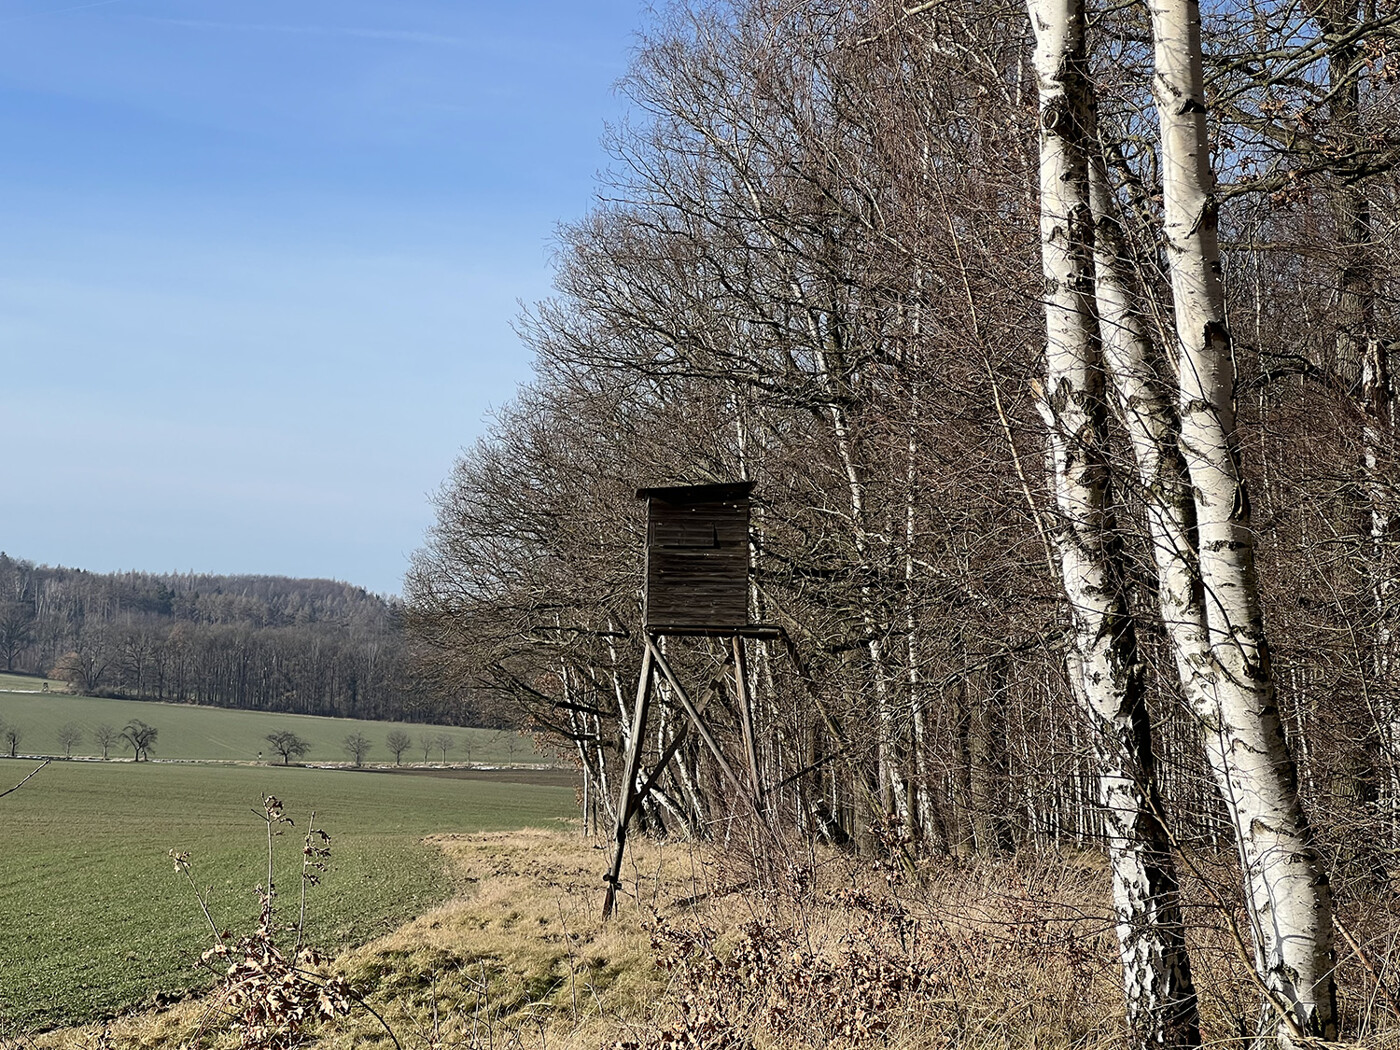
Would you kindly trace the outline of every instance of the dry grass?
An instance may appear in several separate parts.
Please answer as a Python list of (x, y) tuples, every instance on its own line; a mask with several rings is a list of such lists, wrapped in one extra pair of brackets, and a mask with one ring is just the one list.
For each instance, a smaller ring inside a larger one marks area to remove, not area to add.
[[(524, 831), (434, 838), (473, 890), (333, 963), (369, 1006), (322, 1028), (315, 1048), (393, 1047), (386, 1023), (404, 1048), (488, 1048), (492, 1050), (704, 1047), (713, 1050), (837, 1047), (1106, 1050), (1120, 1046), (1121, 1004), (1102, 862), (1091, 854), (981, 864), (944, 862), (915, 871), (831, 853), (808, 852), (755, 862), (753, 852), (639, 842), (629, 853), (621, 913), (606, 925), (598, 918), (607, 850), (563, 833)], [(1239, 1046), (1255, 1018), (1258, 1000), (1237, 949), (1208, 910), (1220, 905), (1199, 887), (1193, 943), (1208, 1041), (1216, 1047)], [(186, 1047), (210, 1004), (195, 1000), (113, 1022), (104, 1045), (114, 1050)], [(1370, 1032), (1356, 1047), (1400, 1048), (1400, 1029), (1376, 981), (1349, 949), (1342, 965), (1346, 1016)], [(1391, 918), (1374, 907), (1348, 919), (1366, 945), (1371, 969), (1386, 980)], [(100, 1031), (91, 1028), (50, 1033), (32, 1041), (33, 1048), (97, 1048)], [(240, 1045), (232, 1032), (202, 1044), (226, 1049)]]
[[(484, 1046), (553, 1045), (564, 1038), (602, 1040), (620, 1013), (638, 1015), (664, 989), (665, 978), (652, 963), (648, 937), (637, 922), (624, 920), (604, 925), (599, 918), (605, 853), (578, 838), (558, 833), (526, 831), (431, 838), (474, 891), (431, 911), (390, 934), (338, 958), (333, 966), (387, 1023), (403, 1046)], [(110, 1050), (186, 1047), (212, 1003), (192, 1000), (116, 1020), (105, 1027)], [(659, 905), (665, 892), (688, 879), (689, 853), (642, 843), (631, 854), (631, 899)], [(326, 1027), (314, 1047), (393, 1047), (383, 1024), (364, 1008)], [(104, 1028), (88, 1026), (46, 1033), (31, 1040), (34, 1049), (95, 1047)], [(228, 1032), (203, 1044), (217, 1048), (238, 1046), (238, 1038)]]

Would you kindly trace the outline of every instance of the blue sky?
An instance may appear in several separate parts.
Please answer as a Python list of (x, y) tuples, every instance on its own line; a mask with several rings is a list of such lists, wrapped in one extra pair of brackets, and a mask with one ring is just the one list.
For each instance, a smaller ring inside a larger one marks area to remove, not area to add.
[(0, 0), (0, 448), (0, 548), (14, 556), (93, 569), (198, 570), (334, 577), (393, 593), (433, 517), (428, 499), (496, 406), (529, 377), (529, 359), (510, 330), (519, 305), (548, 295), (555, 224), (580, 218), (592, 203), (605, 123), (619, 119), (623, 103), (614, 91), (645, 18), (641, 2), (382, 0)]

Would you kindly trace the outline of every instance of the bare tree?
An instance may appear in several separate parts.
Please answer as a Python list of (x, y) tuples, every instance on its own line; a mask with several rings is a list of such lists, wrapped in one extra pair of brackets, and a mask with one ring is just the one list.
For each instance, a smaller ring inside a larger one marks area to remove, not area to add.
[(311, 744), (292, 731), (282, 730), (268, 734), (265, 738), (273, 751), (284, 758), (284, 766), (289, 765), (291, 757), (300, 758), (307, 754), (311, 748)]
[(60, 727), (56, 735), (58, 746), (63, 749), (65, 757), (71, 758), (72, 749), (81, 742), (84, 734), (82, 729), (77, 723), (69, 721)]
[(0, 601), (0, 658), (4, 658), (6, 671), (13, 671), (16, 660), (34, 639), (35, 613), (31, 602), (12, 601)]
[(397, 729), (389, 732), (386, 737), (386, 747), (393, 754), (396, 766), (401, 764), (401, 755), (412, 746), (412, 740), (406, 732)]
[(134, 761), (140, 762), (144, 756), (148, 761), (151, 752), (158, 736), (158, 729), (138, 719), (131, 719), (120, 733), (120, 738), (128, 749), (132, 750), (134, 754)]
[(1094, 736), (1099, 788), (1111, 868), (1129, 1026), (1135, 1046), (1195, 1047), (1200, 1043), (1199, 1022), (1170, 843), (1164, 826), (1135, 624), (1125, 596), (1125, 569), (1109, 487), (1109, 438), (1104, 366), (1095, 305), (1093, 217), (1090, 204), (1090, 147), (1094, 105), (1086, 51), (1086, 21), (1083, 0), (1029, 0), (1028, 9), (1036, 40), (1035, 58), (1040, 98), (1041, 243), (1046, 292), (1046, 373), (1040, 401), (1049, 437), (1056, 516), (1053, 536), (1075, 635), (1071, 672)]
[(111, 746), (121, 739), (121, 734), (115, 727), (105, 723), (101, 723), (92, 729), (94, 741), (101, 747), (103, 761), (108, 759)]
[(1235, 422), (1235, 370), (1225, 312), (1204, 83), (1200, 10), (1196, 0), (1151, 0), (1156, 77), (1154, 84), (1161, 127), (1165, 233), (1175, 314), (1180, 440), (1195, 497), (1196, 555), (1202, 598), (1177, 614), (1195, 619), (1208, 647), (1209, 661), (1191, 651), (1178, 660), (1205, 732), (1206, 753), (1233, 821), (1241, 852), (1259, 976), (1288, 1013), (1273, 1020), (1310, 1037), (1337, 1038), (1331, 895), (1299, 798), (1296, 767), (1283, 732), (1255, 572), (1253, 532)]
[(434, 737), (434, 747), (441, 752), (443, 764), (447, 763), (447, 756), (449, 752), (455, 749), (457, 742), (455, 737), (446, 733), (440, 733)]
[(346, 736), (342, 744), (343, 749), (357, 767), (363, 766), (365, 759), (372, 747), (370, 741), (361, 732), (357, 731)]
[(12, 723), (5, 722), (0, 724), (0, 739), (8, 752), (8, 757), (16, 758), (18, 746), (23, 737), (22, 729)]
[(76, 638), (74, 648), (60, 657), (50, 673), (51, 677), (59, 678), (84, 694), (95, 694), (105, 683), (112, 660), (113, 652), (109, 644), (108, 633), (104, 625), (85, 628)]

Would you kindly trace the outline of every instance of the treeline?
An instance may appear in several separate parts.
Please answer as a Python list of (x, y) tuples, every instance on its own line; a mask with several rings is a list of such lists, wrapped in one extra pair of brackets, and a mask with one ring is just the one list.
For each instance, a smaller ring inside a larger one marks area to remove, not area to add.
[(6, 669), (46, 675), (85, 694), (194, 703), (223, 707), (369, 719), (470, 720), (469, 704), (443, 701), (414, 671), (399, 603), (342, 582), (266, 576), (128, 572), (105, 574), (41, 565), (0, 554), (0, 659)]
[[(1249, 920), (1263, 983), (1296, 1008), (1303, 1030), (1332, 1035), (1330, 891), (1343, 903), (1389, 889), (1400, 858), (1400, 699), (1395, 646), (1400, 574), (1394, 364), (1400, 268), (1396, 15), (1348, 3), (1210, 5), (1205, 15), (1204, 84), (1164, 111), (1179, 145), (1209, 107), (1220, 185), (1198, 172), (1194, 208), (1184, 219), (1154, 112), (1154, 63), (1191, 43), (1189, 7), (1127, 5), (1044, 5), (1039, 77), (1026, 6), (1006, 3), (885, 4), (878, 0), (790, 4), (735, 1), (669, 6), (642, 41), (624, 86), (636, 119), (616, 130), (604, 204), (562, 233), (555, 294), (521, 321), (537, 375), (456, 466), (408, 583), (409, 622), (434, 652), (439, 676), (492, 694), (500, 709), (552, 733), (585, 767), (604, 806), (615, 805), (641, 658), (640, 595), (643, 531), (635, 487), (754, 479), (751, 618), (781, 625), (792, 644), (751, 642), (768, 809), (789, 829), (927, 856), (1130, 845), (1158, 867), (1135, 884), (1113, 860), (1125, 907), (1174, 909), (1170, 854), (1184, 853)], [(648, 741), (649, 763), (674, 750), (667, 772), (647, 783), (641, 816), (652, 828), (704, 831), (733, 811), (733, 794), (672, 705)], [(730, 747), (740, 746), (722, 643), (667, 642)], [(1196, 280), (1226, 282), (1220, 316), (1182, 313), (1216, 292), (1171, 282), (1190, 241), (1216, 225)], [(1295, 937), (1276, 910), (1308, 896), (1318, 920)], [(1292, 939), (1311, 950), (1306, 980), (1283, 955)], [(1125, 938), (1159, 920), (1119, 915)], [(1158, 1041), (1192, 1043), (1188, 1022)], [(1041, 172), (1067, 155), (1064, 177)]]

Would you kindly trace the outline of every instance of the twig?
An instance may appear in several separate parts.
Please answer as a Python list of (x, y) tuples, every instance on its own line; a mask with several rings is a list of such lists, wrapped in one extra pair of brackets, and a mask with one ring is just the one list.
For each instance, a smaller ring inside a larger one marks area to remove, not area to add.
[(19, 782), (12, 787), (0, 793), (0, 798), (16, 791), (26, 783), (41, 770), (53, 760), (51, 759), (45, 759), (39, 766), (34, 769)]
[[(395, 1047), (403, 1050), (395, 1032), (383, 1015), (371, 1005), (364, 997), (342, 982), (340, 989), (346, 997), (363, 1008), (378, 1021)], [(316, 971), (294, 964), (289, 967), (290, 971), (307, 980), (324, 988), (331, 985), (332, 981)]]
[(192, 877), (191, 866), (188, 853), (170, 849), (169, 854), (175, 864), (177, 871), (185, 876), (190, 886), (192, 892), (209, 926), (217, 944), (225, 944), (224, 939), (212, 917), (205, 898), (199, 891)]
[(901, 28), (907, 22), (919, 15), (940, 6), (943, 0), (926, 0), (902, 10), (900, 16), (879, 32), (868, 37), (858, 38), (855, 42), (858, 46), (873, 43)]
[(1400, 1020), (1400, 1003), (1377, 972), (1369, 957), (1340, 918), (1334, 914), (1333, 919), (1334, 928), (1338, 931), (1361, 962), (1374, 981), (1377, 989), (1385, 1001), (1392, 1015)]
[(313, 852), (312, 839), (316, 832), (314, 824), (316, 811), (313, 809), (307, 822), (307, 829), (304, 841), (300, 893), (300, 905), (294, 954), (299, 953), (303, 942), (306, 922), (306, 905), (307, 887), (314, 857)]
[(380, 1024), (388, 1037), (398, 1050), (403, 1049), (393, 1029), (381, 1013), (368, 1003), (366, 999), (352, 990), (346, 989), (346, 995), (373, 1016)]

